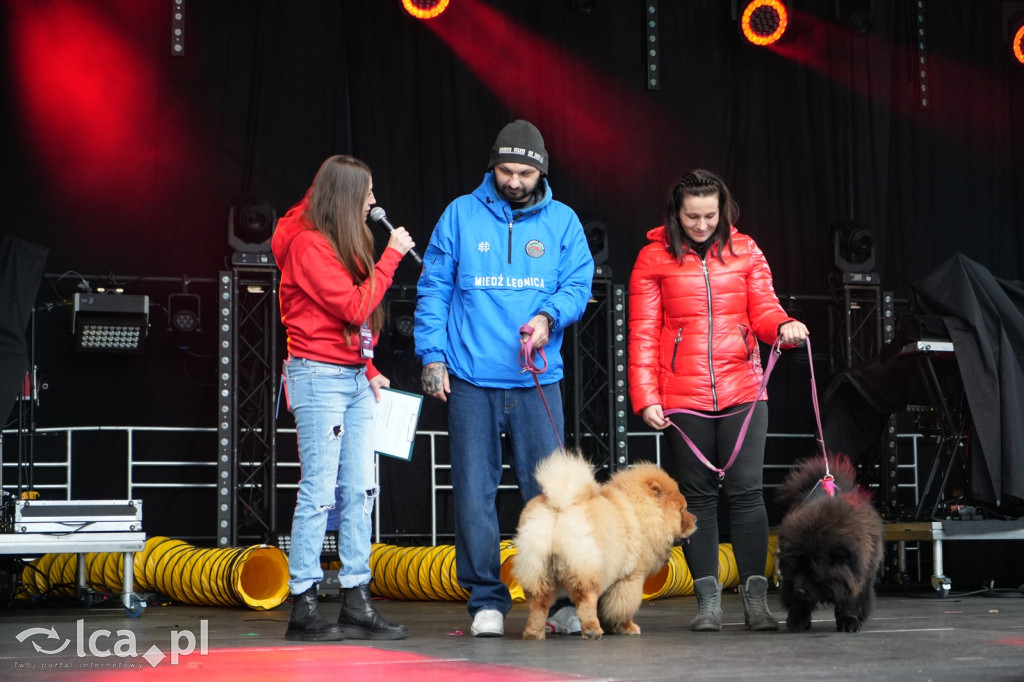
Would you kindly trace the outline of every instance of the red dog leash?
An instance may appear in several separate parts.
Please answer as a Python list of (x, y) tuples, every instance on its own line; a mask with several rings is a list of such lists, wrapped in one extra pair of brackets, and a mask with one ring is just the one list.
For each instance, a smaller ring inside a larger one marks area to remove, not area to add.
[[(534, 349), (532, 342), (533, 327), (527, 323), (520, 327), (519, 332), (521, 336), (521, 347), (519, 355), (519, 361), (522, 368), (520, 373), (527, 372), (532, 375), (539, 394), (546, 410), (561, 450), (565, 452), (565, 448), (539, 381), (538, 375), (547, 370), (548, 364), (544, 348)], [(544, 365), (539, 368), (534, 359), (539, 355)]]

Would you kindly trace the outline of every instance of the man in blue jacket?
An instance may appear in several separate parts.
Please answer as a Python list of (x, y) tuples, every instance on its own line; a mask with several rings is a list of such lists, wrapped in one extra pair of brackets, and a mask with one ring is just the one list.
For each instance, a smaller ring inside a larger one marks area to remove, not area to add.
[[(571, 208), (553, 199), (547, 179), (548, 157), (540, 131), (526, 120), (515, 120), (500, 131), (491, 152), (487, 173), (477, 189), (452, 201), (438, 221), (424, 255), (415, 320), (415, 347), (423, 363), (422, 382), (424, 394), (448, 402), (449, 438), (454, 502), (457, 579), (468, 592), (473, 636), (502, 637), (504, 618), (512, 603), (508, 589), (500, 579), (499, 524), (495, 501), (502, 474), (502, 433), (510, 440), (511, 463), (524, 503), (540, 492), (533, 473), (538, 462), (563, 445), (564, 423), (559, 382), (564, 375), (560, 351), (565, 328), (581, 318), (590, 296), (594, 265), (580, 221)], [(548, 631), (566, 634), (579, 631), (579, 621), (572, 606), (563, 601), (549, 618)], [(537, 375), (522, 371), (521, 350), (528, 337), (534, 349), (545, 349), (547, 368)]]

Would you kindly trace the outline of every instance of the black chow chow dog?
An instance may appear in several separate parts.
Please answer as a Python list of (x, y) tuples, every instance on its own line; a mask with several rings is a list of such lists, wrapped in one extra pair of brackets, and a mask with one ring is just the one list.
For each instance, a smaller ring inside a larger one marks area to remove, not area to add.
[(874, 580), (883, 560), (883, 523), (868, 494), (855, 484), (855, 469), (845, 456), (833, 456), (829, 469), (836, 487), (835, 495), (830, 497), (821, 482), (825, 474), (825, 460), (820, 457), (804, 460), (787, 476), (780, 489), (780, 499), (790, 506), (778, 530), (778, 563), (781, 576), (780, 595), (782, 604), (788, 611), (786, 624), (790, 633), (810, 629), (812, 613), (817, 604), (834, 604), (837, 631), (857, 632), (874, 607)]

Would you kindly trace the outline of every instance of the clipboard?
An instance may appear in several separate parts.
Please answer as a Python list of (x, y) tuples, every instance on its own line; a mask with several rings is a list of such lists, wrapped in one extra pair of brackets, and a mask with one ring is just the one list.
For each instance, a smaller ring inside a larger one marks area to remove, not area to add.
[(381, 401), (376, 406), (373, 424), (373, 445), (375, 453), (407, 461), (411, 459), (418, 421), (422, 406), (423, 396), (398, 390), (381, 387)]

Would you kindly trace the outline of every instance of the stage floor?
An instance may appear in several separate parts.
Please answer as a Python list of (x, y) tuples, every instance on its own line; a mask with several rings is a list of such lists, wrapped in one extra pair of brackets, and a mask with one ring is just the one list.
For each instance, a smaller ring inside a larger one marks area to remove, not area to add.
[[(830, 610), (817, 610), (812, 630), (801, 634), (746, 631), (738, 594), (729, 591), (722, 597), (726, 623), (720, 633), (693, 633), (686, 627), (697, 610), (692, 595), (644, 603), (636, 619), (644, 631), (639, 637), (607, 636), (599, 641), (582, 641), (579, 637), (553, 636), (542, 642), (519, 640), (525, 620), (525, 604), (516, 604), (507, 619), (505, 638), (484, 639), (468, 636), (470, 621), (463, 602), (376, 602), (381, 613), (411, 630), (409, 639), (393, 642), (290, 643), (283, 638), (291, 603), (270, 611), (151, 604), (139, 618), (128, 618), (115, 599), (89, 608), (66, 602), (28, 606), (19, 603), (0, 611), (0, 680), (100, 680), (141, 674), (143, 679), (346, 680), (458, 681), (465, 680), (539, 681), (544, 680), (900, 680), (1024, 680), (1024, 594), (1018, 591), (939, 597), (930, 592), (908, 593), (881, 589), (876, 612), (860, 634), (836, 633)], [(784, 618), (776, 592), (769, 593), (769, 603), (780, 620)], [(336, 615), (338, 604), (326, 602), (321, 609), (329, 617)], [(196, 650), (186, 656), (191, 635)]]

